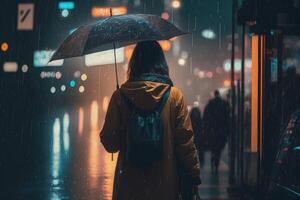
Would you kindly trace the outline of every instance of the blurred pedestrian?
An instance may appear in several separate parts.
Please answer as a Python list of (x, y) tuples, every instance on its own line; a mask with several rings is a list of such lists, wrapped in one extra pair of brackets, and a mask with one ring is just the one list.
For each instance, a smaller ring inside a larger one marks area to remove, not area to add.
[[(113, 200), (176, 200), (180, 198), (179, 180), (178, 176), (183, 171), (194, 190), (200, 182), (200, 165), (198, 159), (197, 151), (194, 142), (194, 135), (186, 104), (183, 96), (180, 90), (172, 86), (172, 82), (169, 77), (169, 70), (161, 47), (157, 41), (148, 41), (146, 42), (139, 42), (134, 49), (128, 68), (128, 81), (123, 84), (120, 89), (114, 92), (111, 98), (106, 116), (105, 122), (100, 134), (101, 141), (107, 151), (112, 153), (119, 152), (118, 161), (116, 167), (113, 194)], [(147, 149), (153, 149), (158, 150), (151, 153)], [(152, 138), (145, 134), (145, 132), (151, 134)], [(131, 120), (137, 119), (136, 124)], [(156, 114), (159, 113), (159, 121)]]
[(201, 112), (199, 108), (199, 104), (198, 102), (194, 102), (194, 106), (191, 110), (190, 115), (191, 120), (194, 133), (195, 136), (194, 137), (195, 144), (198, 151), (199, 159), (201, 167), (202, 168), (203, 168), (205, 160), (204, 159), (204, 154), (205, 148), (204, 150), (205, 144), (202, 128), (203, 128)]
[(229, 125), (230, 119), (230, 111), (229, 104), (226, 100), (222, 99), (218, 90), (215, 90), (214, 94), (214, 98), (209, 101), (205, 108), (203, 116), (204, 130), (208, 138), (209, 148), (211, 152), (211, 169), (213, 174), (218, 173), (218, 169), (220, 161), (222, 151), (225, 146), (229, 134), (230, 124)]

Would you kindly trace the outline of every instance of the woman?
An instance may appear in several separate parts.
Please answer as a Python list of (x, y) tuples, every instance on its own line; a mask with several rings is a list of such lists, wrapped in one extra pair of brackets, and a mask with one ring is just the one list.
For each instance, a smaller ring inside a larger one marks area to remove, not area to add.
[(155, 109), (164, 95), (169, 89), (172, 82), (169, 77), (169, 70), (162, 50), (158, 42), (155, 41), (139, 42), (135, 48), (128, 67), (128, 81), (121, 86), (120, 90), (115, 91), (111, 99), (103, 128), (100, 134), (101, 141), (107, 151), (111, 153), (119, 152), (119, 156), (115, 173), (113, 200), (175, 200), (179, 199), (179, 190), (178, 165), (182, 166), (194, 186), (200, 184), (200, 168), (196, 148), (193, 139), (193, 132), (190, 119), (188, 115), (188, 110), (183, 98), (182, 93), (175, 87), (171, 87), (169, 97), (165, 104), (161, 113), (161, 118), (163, 122), (164, 131), (163, 138), (163, 151), (161, 159), (149, 168), (141, 169), (133, 167), (127, 158), (125, 149), (127, 140), (125, 139), (128, 117), (131, 111), (125, 99), (129, 99), (135, 106), (141, 110), (150, 111)]

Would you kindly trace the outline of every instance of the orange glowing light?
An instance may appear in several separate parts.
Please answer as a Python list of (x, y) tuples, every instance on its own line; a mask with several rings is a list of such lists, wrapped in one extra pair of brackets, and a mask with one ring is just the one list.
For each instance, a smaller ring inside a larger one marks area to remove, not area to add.
[(112, 10), (112, 15), (122, 15), (127, 13), (127, 8), (125, 6), (122, 6), (118, 7), (112, 7), (114, 8), (106, 7), (93, 7), (91, 11), (92, 16), (96, 18), (107, 17), (111, 16), (110, 11), (111, 8)]
[(177, 37), (174, 37), (169, 40), (173, 42), (177, 40)]
[(125, 56), (129, 61), (131, 57), (134, 49), (135, 47), (135, 45), (131, 45), (127, 47), (126, 47), (125, 52)]
[(92, 130), (98, 129), (98, 118), (99, 106), (97, 101), (95, 100), (94, 100), (91, 105), (90, 120), (91, 126)]
[(159, 43), (161, 46), (164, 52), (165, 51), (166, 52), (170, 50), (171, 49), (171, 45), (170, 41), (164, 40), (166, 41), (159, 41)]
[(107, 112), (108, 107), (109, 103), (110, 100), (108, 96), (105, 96), (103, 99), (102, 108), (104, 112)]
[(229, 80), (225, 80), (223, 83), (225, 87), (230, 87), (231, 83), (231, 81)]
[(89, 147), (88, 160), (88, 168), (89, 184), (91, 188), (96, 188), (98, 185), (98, 177), (100, 173), (101, 168), (100, 165), (100, 160), (101, 156), (100, 154), (100, 150), (99, 133), (97, 130), (92, 130), (90, 133), (89, 142), (88, 149)]
[[(265, 44), (265, 36), (261, 36), (255, 35), (253, 36), (252, 37), (252, 90), (251, 111), (251, 152), (258, 152), (258, 131), (259, 129), (261, 134), (262, 132), (262, 115), (263, 111), (262, 102), (262, 96), (263, 98), (262, 91), (263, 83), (261, 80), (261, 85), (258, 84), (260, 78), (262, 81), (263, 73), (263, 67), (259, 68), (259, 64), (263, 65), (263, 55), (259, 60), (259, 51), (263, 52), (263, 48)], [(259, 115), (258, 114), (260, 110), (260, 128), (258, 122)], [(259, 37), (261, 37), (261, 45), (259, 45)], [(260, 90), (261, 95), (259, 100), (259, 95), (258, 93), (260, 88)], [(257, 76), (259, 75), (259, 70), (261, 74), (261, 77)]]
[(9, 47), (8, 43), (5, 42), (1, 44), (1, 49), (4, 53), (5, 52), (7, 51)]
[(78, 115), (79, 113), (78, 120), (78, 130), (80, 137), (83, 133), (84, 123), (84, 111), (82, 107), (80, 107), (79, 110)]

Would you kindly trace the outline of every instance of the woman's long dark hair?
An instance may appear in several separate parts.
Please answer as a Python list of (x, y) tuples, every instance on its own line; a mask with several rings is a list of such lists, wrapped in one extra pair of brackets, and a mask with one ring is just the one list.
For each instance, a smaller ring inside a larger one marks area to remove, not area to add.
[(147, 73), (152, 73), (170, 77), (169, 76), (169, 71), (167, 63), (162, 49), (160, 45), (157, 41), (145, 41), (137, 43), (137, 44), (130, 59), (127, 73), (129, 81), (130, 80), (142, 74)]

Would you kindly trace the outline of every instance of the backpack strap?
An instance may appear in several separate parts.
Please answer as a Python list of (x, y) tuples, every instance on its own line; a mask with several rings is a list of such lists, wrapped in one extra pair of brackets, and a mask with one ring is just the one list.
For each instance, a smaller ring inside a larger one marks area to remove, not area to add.
[(165, 92), (163, 96), (161, 102), (160, 100), (160, 104), (157, 111), (160, 113), (161, 113), (170, 95), (170, 91), (172, 86), (169, 86), (168, 90)]

